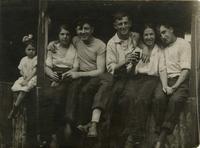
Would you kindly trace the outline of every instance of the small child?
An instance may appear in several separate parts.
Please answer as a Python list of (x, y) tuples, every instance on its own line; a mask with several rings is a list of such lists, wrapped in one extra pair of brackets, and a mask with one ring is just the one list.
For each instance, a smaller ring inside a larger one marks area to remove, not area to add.
[(36, 70), (37, 60), (36, 51), (36, 47), (33, 41), (33, 35), (31, 34), (27, 35), (29, 36), (24, 36), (22, 40), (22, 42), (26, 45), (25, 50), (26, 56), (22, 58), (18, 67), (18, 68), (20, 71), (21, 77), (18, 78), (15, 82), (11, 89), (13, 92), (17, 92), (18, 94), (17, 98), (15, 102), (11, 111), (8, 116), (8, 119), (12, 119), (16, 114), (18, 110), (19, 106), (23, 100), (27, 92), (29, 92), (32, 88), (36, 86)]

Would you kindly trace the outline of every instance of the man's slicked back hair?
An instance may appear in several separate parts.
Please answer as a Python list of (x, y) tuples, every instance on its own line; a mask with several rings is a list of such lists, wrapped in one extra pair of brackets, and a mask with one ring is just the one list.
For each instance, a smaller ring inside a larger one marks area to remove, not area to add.
[(124, 11), (121, 11), (114, 13), (113, 18), (113, 22), (117, 21), (115, 20), (120, 20), (124, 17), (128, 17), (129, 21), (131, 21), (130, 15), (128, 13)]

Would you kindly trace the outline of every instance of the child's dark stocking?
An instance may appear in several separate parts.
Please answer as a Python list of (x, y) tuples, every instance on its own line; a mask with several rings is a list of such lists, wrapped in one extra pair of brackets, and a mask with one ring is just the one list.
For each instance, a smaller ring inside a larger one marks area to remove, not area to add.
[(15, 102), (11, 111), (8, 116), (8, 118), (9, 120), (13, 118), (14, 118), (17, 113), (19, 106), (24, 98), (26, 94), (26, 92), (22, 91), (20, 91), (17, 97), (16, 102)]

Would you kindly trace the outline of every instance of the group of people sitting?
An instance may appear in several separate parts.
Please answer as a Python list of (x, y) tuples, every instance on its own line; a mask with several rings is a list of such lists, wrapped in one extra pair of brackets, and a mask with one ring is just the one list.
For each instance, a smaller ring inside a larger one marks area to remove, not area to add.
[[(105, 142), (110, 143), (113, 141), (118, 144), (114, 147), (125, 148), (141, 148), (145, 139), (146, 125), (150, 110), (154, 116), (155, 124), (155, 132), (158, 136), (153, 145), (148, 147), (159, 148), (163, 148), (166, 140), (167, 135), (171, 134), (178, 121), (180, 114), (189, 95), (189, 73), (191, 66), (191, 48), (189, 43), (183, 39), (176, 36), (173, 27), (166, 23), (159, 24), (156, 28), (151, 24), (145, 24), (141, 32), (131, 32), (132, 22), (130, 17), (127, 13), (119, 12), (113, 15), (113, 26), (116, 31), (115, 35), (108, 41), (107, 45), (99, 39), (93, 36), (94, 28), (93, 22), (88, 18), (82, 18), (77, 21), (75, 29), (77, 36), (72, 38), (71, 33), (71, 28), (66, 25), (60, 25), (58, 32), (58, 40), (50, 42), (47, 48), (47, 53), (45, 65), (45, 70), (44, 97), (40, 102), (40, 132), (41, 146), (48, 146), (52, 148), (68, 144), (72, 141), (70, 138), (80, 132), (85, 137), (93, 139), (105, 134), (110, 139)], [(19, 92), (18, 98), (14, 105), (13, 109), (9, 115), (9, 119), (13, 117), (22, 99), (28, 91), (36, 85), (35, 74), (35, 70), (36, 66), (35, 62), (29, 62), (35, 60), (37, 56), (29, 56), (29, 52), (36, 54), (33, 49), (32, 42), (26, 45), (27, 63), (31, 64), (28, 75), (23, 72), (22, 67), (27, 68), (27, 66), (18, 66), (23, 77), (15, 83), (12, 89)], [(28, 87), (28, 89), (21, 89), (21, 87)], [(106, 132), (100, 132), (104, 128)], [(110, 147), (113, 144), (106, 144)]]

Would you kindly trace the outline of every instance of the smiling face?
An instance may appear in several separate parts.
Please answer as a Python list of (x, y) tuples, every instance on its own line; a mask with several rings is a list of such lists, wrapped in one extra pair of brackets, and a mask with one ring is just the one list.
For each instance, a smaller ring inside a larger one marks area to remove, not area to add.
[(25, 49), (25, 51), (26, 55), (30, 58), (33, 58), (36, 54), (36, 48), (34, 47), (32, 46), (34, 45), (28, 44)]
[(173, 28), (169, 27), (170, 28), (165, 27), (167, 26), (161, 25), (159, 29), (160, 35), (161, 35), (161, 39), (165, 45), (169, 45), (170, 44), (174, 41), (174, 37)]
[(71, 36), (69, 31), (63, 28), (62, 27), (59, 33), (59, 40), (62, 45), (68, 45), (70, 41)]
[(79, 36), (81, 40), (86, 42), (90, 40), (92, 36), (94, 29), (90, 24), (86, 23), (85, 23), (81, 26), (78, 25), (76, 28), (76, 32), (78, 36)]
[(155, 43), (155, 32), (151, 27), (150, 29), (149, 27), (145, 29), (143, 33), (143, 40), (145, 44), (149, 47), (153, 47)]
[(117, 34), (120, 36), (125, 36), (129, 34), (131, 26), (131, 22), (128, 17), (129, 16), (125, 16), (120, 19), (116, 19), (114, 23), (114, 27), (117, 31)]

